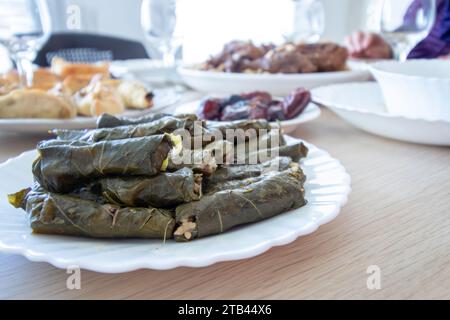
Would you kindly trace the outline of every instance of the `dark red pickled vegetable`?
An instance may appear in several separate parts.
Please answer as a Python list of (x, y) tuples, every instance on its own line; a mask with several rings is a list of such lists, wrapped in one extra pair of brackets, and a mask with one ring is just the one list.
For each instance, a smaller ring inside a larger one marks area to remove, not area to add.
[(280, 105), (282, 101), (278, 100), (272, 100), (269, 106), (270, 107)]
[(209, 120), (219, 120), (221, 116), (221, 105), (219, 100), (215, 99), (207, 99), (202, 102), (198, 112), (198, 115), (200, 119)]
[(267, 92), (257, 91), (240, 95), (233, 95), (224, 99), (208, 99), (202, 102), (201, 106), (198, 113), (199, 117), (206, 120), (212, 120), (231, 121), (248, 119), (250, 120), (265, 119), (269, 121), (280, 121), (293, 119), (302, 113), (311, 101), (311, 95), (309, 91), (303, 88), (297, 89), (282, 101), (274, 100), (272, 96)]
[(268, 111), (268, 115), (267, 120), (273, 122), (277, 121), (281, 121), (285, 120), (285, 116), (283, 107), (280, 101), (278, 104), (273, 105), (269, 107)]
[(221, 105), (222, 109), (228, 106), (233, 105), (239, 102), (246, 100), (247, 99), (245, 99), (239, 95), (233, 95), (228, 98), (224, 99), (221, 101)]
[(298, 88), (281, 102), (281, 105), (283, 109), (285, 117), (288, 120), (295, 118), (303, 112), (311, 101), (311, 92), (303, 88)]
[(268, 116), (268, 105), (265, 104), (259, 101), (256, 101), (252, 100), (250, 104), (250, 112), (249, 119), (252, 120), (257, 120), (262, 119), (267, 120)]
[(249, 93), (243, 94), (242, 93), (241, 97), (246, 100), (257, 100), (269, 105), (273, 100), (272, 95), (267, 92), (257, 91)]
[(249, 119), (250, 113), (250, 107), (246, 101), (242, 101), (232, 105), (228, 106), (223, 109), (221, 120), (224, 121), (234, 121), (238, 120)]

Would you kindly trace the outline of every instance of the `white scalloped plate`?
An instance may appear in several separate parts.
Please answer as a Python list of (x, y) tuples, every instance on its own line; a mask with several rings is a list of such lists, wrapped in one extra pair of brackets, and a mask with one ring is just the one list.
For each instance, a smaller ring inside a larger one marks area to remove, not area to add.
[[(278, 121), (285, 134), (289, 134), (298, 129), (300, 124), (312, 121), (320, 117), (321, 115), (321, 111), (319, 107), (314, 103), (310, 103), (304, 111), (300, 115), (293, 119), (282, 121)], [(175, 110), (175, 114), (183, 114), (190, 113), (197, 114), (199, 106), (200, 106), (201, 100), (196, 100), (196, 101), (181, 105)], [(277, 122), (272, 124), (277, 125)]]
[[(4, 131), (20, 133), (48, 133), (49, 130), (56, 129), (68, 129), (72, 130), (79, 129), (88, 129), (96, 127), (97, 117), (77, 117), (73, 119), (0, 119), (0, 131)], [(143, 110), (127, 110), (121, 115), (130, 118), (135, 118), (143, 116), (150, 113), (160, 112), (166, 108), (178, 102), (181, 97), (172, 90), (164, 89), (157, 89), (155, 92), (154, 105), (152, 108)]]
[(36, 156), (36, 151), (27, 152), (18, 157), (0, 165), (0, 251), (13, 254), (20, 254), (32, 261), (47, 262), (59, 268), (66, 268), (74, 265), (89, 270), (105, 273), (120, 273), (143, 269), (167, 270), (179, 267), (205, 267), (220, 262), (251, 258), (267, 251), (272, 247), (285, 245), (294, 241), (299, 237), (313, 233), (322, 225), (334, 220), (347, 201), (350, 190), (350, 177), (338, 160), (332, 159), (328, 153), (309, 144), (310, 154), (303, 162), (303, 167), (308, 177), (306, 185), (306, 196), (309, 202), (307, 206), (262, 222), (238, 228), (227, 233), (187, 243), (182, 243), (142, 240), (100, 240), (32, 234), (23, 211), (12, 208), (7, 201), (6, 196), (32, 184), (31, 164)]
[(329, 108), (342, 118), (351, 124), (360, 129), (376, 135), (407, 142), (422, 144), (442, 146), (450, 146), (450, 121), (442, 120), (438, 120), (432, 121), (418, 118), (395, 115), (388, 113), (385, 104), (380, 85), (374, 82), (368, 82), (362, 83), (359, 82), (355, 83), (341, 84), (326, 86), (312, 90), (313, 101)]

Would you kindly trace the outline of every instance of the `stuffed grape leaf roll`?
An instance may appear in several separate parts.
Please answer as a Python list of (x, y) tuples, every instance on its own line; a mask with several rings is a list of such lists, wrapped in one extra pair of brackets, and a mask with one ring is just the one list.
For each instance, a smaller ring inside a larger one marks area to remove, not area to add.
[(283, 171), (288, 170), (292, 163), (292, 159), (288, 157), (279, 157), (272, 160), (266, 162), (262, 164), (250, 165), (234, 165), (224, 166), (217, 170), (215, 174), (205, 179), (205, 183), (207, 187), (206, 193), (210, 193), (214, 190), (217, 190), (218, 186), (224, 184), (233, 182), (237, 180), (241, 180), (258, 177), (266, 173), (276, 171)]
[(162, 173), (157, 176), (149, 178), (143, 177), (122, 177), (102, 179), (94, 183), (93, 189), (99, 189), (102, 196), (111, 202), (130, 207), (146, 207), (151, 206), (159, 208), (166, 208), (175, 207), (181, 204), (199, 200), (202, 195), (202, 179), (201, 175), (195, 175), (191, 169), (184, 168), (174, 173)]
[(105, 113), (100, 116), (97, 121), (97, 128), (111, 128), (129, 125), (136, 125), (155, 121), (171, 115), (162, 113), (148, 115), (146, 116), (134, 119), (131, 119), (120, 117)]
[(45, 234), (75, 236), (98, 238), (131, 238), (154, 239), (172, 239), (175, 225), (173, 214), (169, 211), (152, 208), (129, 208), (108, 204), (100, 204), (93, 201), (85, 200), (73, 196), (34, 191), (27, 189), (9, 197), (12, 205), (23, 208), (28, 214), (30, 225), (33, 231), (38, 234)]
[(228, 162), (228, 159), (233, 159), (233, 144), (223, 140), (211, 143), (200, 149), (193, 149), (185, 148), (183, 143), (176, 136), (176, 146), (169, 155), (168, 167), (168, 171), (175, 171), (184, 168), (192, 169), (196, 173), (211, 176), (217, 170), (218, 166)]
[(225, 135), (228, 130), (243, 130), (245, 131), (253, 129), (257, 131), (260, 130), (269, 130), (274, 129), (268, 121), (264, 120), (237, 120), (239, 121), (226, 122), (208, 121), (207, 126), (208, 130), (217, 130), (221, 131)]
[(294, 168), (281, 172), (272, 172), (267, 174), (262, 178), (241, 188), (221, 191), (211, 195), (205, 196), (199, 201), (179, 206), (176, 210), (177, 227), (174, 234), (177, 241), (188, 241), (207, 236), (222, 233), (234, 227), (267, 219), (303, 206), (307, 203), (304, 197), (305, 191), (303, 187), (305, 177), (299, 166), (295, 164)]
[(192, 121), (197, 121), (198, 117), (194, 115), (177, 115), (175, 116), (167, 114), (161, 113), (157, 113), (159, 114), (154, 114), (148, 115), (138, 118), (133, 119), (122, 117), (118, 117), (108, 114), (104, 114), (99, 117), (97, 121), (97, 129), (104, 128), (111, 128), (123, 126), (133, 125), (137, 125), (149, 123), (160, 120), (167, 117), (175, 117), (181, 119), (189, 119)]
[[(302, 159), (307, 157), (309, 151), (305, 144), (301, 142), (282, 146), (269, 149), (259, 149), (254, 152), (250, 152), (246, 153), (245, 157), (244, 164), (251, 164), (264, 162), (277, 157), (287, 157), (291, 158), (293, 162), (298, 162)], [(236, 162), (240, 164), (240, 158), (241, 158), (238, 154), (236, 157)]]
[(172, 147), (172, 139), (170, 135), (158, 135), (148, 137), (100, 142), (93, 144), (79, 141), (69, 142), (55, 140), (42, 142), (38, 146), (39, 158), (33, 163), (33, 173), (38, 183), (48, 191), (59, 193), (67, 193), (93, 180), (107, 177), (124, 175), (131, 176), (154, 176), (166, 169), (169, 153)]
[(265, 141), (266, 148), (271, 146), (274, 141), (278, 146), (286, 144), (281, 130), (265, 120), (240, 120), (242, 121), (228, 122), (207, 122), (205, 129), (208, 133), (209, 136), (213, 136), (217, 142), (219, 136), (224, 140), (230, 141), (238, 145), (247, 143), (248, 144), (260, 144)]
[[(216, 193), (219, 192), (227, 190), (240, 189), (264, 180), (266, 178), (266, 174), (265, 174), (258, 176), (241, 180), (233, 180), (220, 183), (213, 185), (209, 185), (209, 186), (205, 188), (205, 194), (207, 195), (211, 195)], [(303, 180), (301, 181), (302, 185), (306, 180), (306, 176), (304, 176)], [(295, 167), (295, 164), (290, 165)], [(277, 171), (273, 171), (271, 172), (275, 172)], [(270, 172), (272, 171), (267, 171)]]
[(93, 130), (54, 130), (52, 131), (59, 140), (69, 141), (73, 140), (89, 142), (93, 143), (103, 141), (128, 139), (169, 133), (173, 133), (177, 130), (181, 129), (185, 129), (190, 132), (193, 132), (194, 128), (194, 121), (186, 119), (180, 119), (173, 117), (164, 117), (164, 118), (147, 123), (138, 125), (121, 126), (112, 128), (105, 128)]

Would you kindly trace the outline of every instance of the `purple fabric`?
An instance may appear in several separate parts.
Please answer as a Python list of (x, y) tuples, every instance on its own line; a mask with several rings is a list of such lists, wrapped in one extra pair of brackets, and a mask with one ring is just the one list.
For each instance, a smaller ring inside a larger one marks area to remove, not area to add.
[[(435, 58), (445, 55), (450, 54), (450, 0), (437, 0), (437, 12), (436, 21), (429, 35), (415, 47), (409, 55), (408, 59)], [(405, 17), (405, 21), (411, 21), (415, 18), (415, 14), (420, 6), (420, 0), (416, 0), (409, 9)]]
[(444, 16), (442, 20), (440, 32), (441, 39), (446, 42), (450, 42), (450, 0), (447, 0), (445, 3), (444, 12)]

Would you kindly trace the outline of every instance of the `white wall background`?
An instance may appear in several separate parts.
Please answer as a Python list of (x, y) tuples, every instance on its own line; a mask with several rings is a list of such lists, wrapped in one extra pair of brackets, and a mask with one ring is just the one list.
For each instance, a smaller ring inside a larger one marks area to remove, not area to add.
[[(143, 39), (143, 35), (140, 29), (140, 24), (139, 19), (140, 15), (139, 11), (141, 0), (47, 0), (52, 9), (52, 17), (54, 21), (55, 30), (63, 30), (65, 27), (65, 8), (71, 4), (75, 4), (81, 7), (83, 15), (83, 28), (92, 31), (97, 31), (138, 39)], [(365, 15), (369, 4), (380, 2), (380, 0), (321, 0), (325, 7), (327, 20), (327, 25), (325, 37), (332, 40), (339, 41), (351, 30), (364, 27), (366, 17)], [(237, 1), (233, 0), (180, 0), (188, 4), (192, 11), (197, 13), (193, 19), (202, 19), (209, 15), (208, 10), (215, 10), (214, 14), (219, 18), (223, 16), (219, 11), (220, 7), (224, 7), (237, 6), (236, 10), (239, 11), (238, 6), (247, 3), (265, 3), (273, 7), (273, 14), (276, 15), (277, 8), (280, 4), (290, 0), (241, 0)], [(251, 13), (256, 16), (261, 14), (258, 7), (254, 6), (256, 9), (249, 13), (249, 24), (251, 21)], [(232, 17), (224, 17), (229, 19), (230, 24), (234, 21)]]
[[(256, 38), (261, 41), (276, 41), (289, 19), (288, 5), (290, 0), (178, 0), (183, 3), (185, 18), (190, 20), (188, 30), (185, 35), (188, 44), (185, 50), (185, 55), (192, 60), (201, 59), (212, 51), (216, 51), (229, 37), (240, 38)], [(140, 8), (141, 0), (47, 0), (51, 10), (52, 23), (54, 31), (66, 31), (67, 11), (68, 5), (79, 5), (82, 14), (81, 19), (82, 30), (84, 31), (108, 34), (140, 41), (146, 43), (145, 37), (140, 26)], [(367, 8), (369, 4), (379, 2), (379, 0), (322, 0), (326, 13), (326, 29), (323, 39), (342, 42), (346, 34), (355, 29), (364, 29), (367, 18)], [(0, 70), (7, 64), (0, 62)], [(214, 35), (218, 33), (222, 33), (222, 38)], [(0, 58), (2, 54), (0, 49)]]
[(62, 31), (67, 30), (66, 22), (67, 20), (67, 8), (71, 5), (76, 5), (80, 7), (81, 11), (81, 25), (83, 31), (103, 33), (133, 39), (142, 40), (144, 36), (140, 28), (140, 8), (141, 0), (47, 0), (51, 11), (53, 31)]

